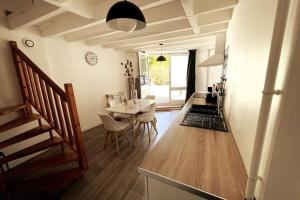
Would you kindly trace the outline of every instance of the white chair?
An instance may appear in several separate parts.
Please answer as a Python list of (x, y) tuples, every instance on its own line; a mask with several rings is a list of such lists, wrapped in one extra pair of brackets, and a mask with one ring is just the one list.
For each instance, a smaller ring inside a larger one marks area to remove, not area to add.
[[(120, 119), (120, 120), (124, 119), (128, 120), (128, 121), (131, 125), (130, 118), (131, 116), (126, 114), (116, 113), (111, 113), (111, 116), (115, 119)], [(120, 104), (120, 101), (117, 99), (111, 99), (113, 100), (108, 100), (108, 103), (109, 107), (110, 107)]]
[(112, 138), (115, 137), (116, 143), (117, 154), (119, 154), (118, 135), (118, 133), (120, 133), (126, 136), (128, 140), (128, 141), (130, 145), (130, 140), (128, 135), (126, 131), (130, 126), (130, 124), (129, 123), (116, 121), (109, 115), (105, 114), (98, 114), (103, 123), (104, 129), (107, 131), (105, 139), (104, 148), (105, 150), (109, 134), (113, 134), (111, 136)]
[[(156, 100), (156, 96), (154, 95), (146, 95), (144, 99), (155, 100)], [(148, 108), (146, 108), (140, 112), (146, 113), (152, 110), (151, 109), (149, 106)], [(150, 106), (152, 107), (156, 107), (156, 104), (155, 103)]]
[(145, 125), (147, 126), (149, 141), (150, 143), (151, 139), (149, 126), (149, 122), (155, 130), (157, 135), (158, 133), (156, 126), (155, 108), (156, 107), (151, 106), (148, 112), (142, 114), (137, 117), (137, 120), (139, 124), (137, 129), (137, 133), (139, 129), (142, 124), (143, 124), (144, 127), (143, 132), (145, 131)]
[[(151, 110), (153, 107), (155, 112), (156, 107), (156, 103), (155, 103), (151, 105), (151, 107), (146, 108), (140, 112), (144, 113), (151, 112)], [(144, 99), (155, 100), (156, 100), (156, 96), (154, 95), (146, 95)], [(154, 114), (155, 120), (154, 121), (156, 127), (156, 125), (157, 120)]]

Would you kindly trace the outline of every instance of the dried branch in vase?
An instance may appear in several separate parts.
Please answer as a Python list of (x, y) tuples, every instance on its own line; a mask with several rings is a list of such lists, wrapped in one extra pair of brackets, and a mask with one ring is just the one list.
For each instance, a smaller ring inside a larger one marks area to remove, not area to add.
[(126, 63), (125, 65), (122, 61), (121, 63), (122, 67), (123, 65), (125, 70), (124, 76), (131, 77), (133, 77), (133, 72), (134, 72), (132, 64), (132, 62), (127, 59)]

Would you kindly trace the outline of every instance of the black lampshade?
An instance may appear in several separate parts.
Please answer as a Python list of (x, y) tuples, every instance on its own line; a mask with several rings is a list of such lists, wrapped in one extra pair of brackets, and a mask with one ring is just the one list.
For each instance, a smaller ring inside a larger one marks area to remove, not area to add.
[(142, 29), (146, 27), (146, 21), (144, 16), (141, 10), (134, 4), (130, 2), (125, 0), (126, 1), (121, 1), (114, 4), (109, 10), (106, 18), (106, 22), (110, 28), (116, 30), (129, 32)]
[(166, 59), (163, 55), (159, 55), (161, 56), (157, 57), (156, 61), (161, 62), (167, 61), (166, 60)]
[(157, 57), (156, 61), (158, 62), (162, 62), (166, 61), (166, 56), (165, 58), (162, 54), (162, 48), (163, 44), (162, 43), (158, 45), (161, 47), (161, 55), (158, 57)]

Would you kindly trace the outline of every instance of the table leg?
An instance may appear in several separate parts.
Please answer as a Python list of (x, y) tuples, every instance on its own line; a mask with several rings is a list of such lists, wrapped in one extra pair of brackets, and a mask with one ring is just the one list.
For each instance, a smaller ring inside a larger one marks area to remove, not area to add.
[(134, 116), (133, 114), (131, 118), (132, 122), (132, 127), (133, 141), (133, 146), (135, 147), (136, 146), (136, 142), (135, 131), (134, 126), (135, 128), (134, 120)]

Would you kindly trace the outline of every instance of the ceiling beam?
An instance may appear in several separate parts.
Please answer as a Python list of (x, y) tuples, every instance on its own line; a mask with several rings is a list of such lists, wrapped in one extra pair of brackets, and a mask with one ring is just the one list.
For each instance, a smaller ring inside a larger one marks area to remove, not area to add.
[(73, 13), (85, 18), (89, 19), (93, 19), (95, 18), (94, 11), (95, 11), (91, 4), (84, 0), (42, 0), (48, 3), (64, 9), (65, 10)]
[[(118, 2), (118, 0), (106, 0), (94, 5), (93, 6), (93, 19), (88, 18), (80, 16), (76, 16), (76, 20), (72, 20), (72, 25), (64, 26), (70, 23), (70, 19), (72, 19), (72, 16), (61, 17), (51, 21), (50, 25), (42, 30), (40, 30), (43, 36), (47, 37), (52, 36), (61, 35), (76, 31), (97, 25), (103, 23), (105, 23), (106, 16), (109, 9), (115, 2)], [(142, 10), (150, 9), (154, 7), (154, 6), (158, 6), (175, 1), (173, 0), (133, 0), (132, 2), (139, 6)], [(71, 3), (74, 0), (70, 0)], [(81, 17), (82, 19), (79, 18)]]
[[(108, 11), (111, 7), (111, 6), (117, 2), (121, 1), (119, 0), (104, 0), (94, 6), (95, 12), (97, 14), (96, 19), (100, 20), (105, 21), (106, 16)], [(165, 4), (169, 3), (176, 0), (129, 0), (136, 5), (142, 10), (144, 11), (144, 10), (159, 6)]]
[[(204, 34), (191, 35), (178, 37), (171, 37), (168, 39), (161, 39), (159, 38), (156, 40), (146, 42), (136, 43), (132, 43), (125, 45), (119, 45), (115, 44), (114, 46), (108, 46), (111, 48), (116, 48), (116, 47), (125, 49), (136, 48), (142, 46), (148, 46), (153, 45), (157, 46), (158, 44), (163, 43), (163, 44), (175, 42), (182, 41), (188, 41), (202, 39), (209, 39), (214, 37), (225, 32), (221, 31), (219, 32)], [(105, 45), (101, 45), (104, 47), (105, 49)]]
[(110, 35), (99, 36), (99, 37), (89, 39), (86, 41), (87, 45), (96, 45), (104, 42), (118, 40), (126, 39), (130, 39), (138, 37), (148, 36), (156, 34), (161, 34), (167, 32), (175, 31), (177, 30), (190, 28), (189, 22), (185, 19), (182, 19), (174, 21), (163, 24), (160, 24), (147, 27), (146, 28), (139, 31), (131, 32), (130, 33), (126, 32), (122, 32), (118, 34)]
[(235, 7), (238, 3), (239, 0), (193, 0), (193, 11), (194, 15), (205, 14), (212, 12), (213, 12), (226, 9)]
[[(156, 7), (161, 5), (170, 3), (171, 2), (176, 1), (174, 0), (160, 0), (156, 1), (158, 0), (154, 1), (156, 0), (152, 1), (154, 0), (151, 1), (153, 2), (149, 1), (150, 2), (144, 1), (144, 3), (140, 5), (141, 10), (145, 10)], [(133, 0), (132, 2), (134, 2)]]
[(114, 34), (118, 31), (113, 31), (104, 23), (101, 24), (76, 31), (69, 33), (64, 35), (65, 40), (69, 42), (74, 42), (87, 39), (96, 37), (102, 35), (106, 35), (112, 33), (110, 34)]
[(214, 12), (210, 13), (207, 13), (202, 15), (198, 15), (197, 18), (197, 24), (200, 28), (200, 26), (204, 26), (214, 24), (225, 22), (227, 22), (231, 20), (233, 12), (233, 8), (229, 8), (231, 9), (227, 9)]
[(172, 38), (178, 38), (186, 36), (190, 36), (193, 35), (193, 32), (191, 28), (186, 29), (178, 30), (161, 34), (157, 34), (143, 37), (139, 37), (131, 39), (118, 40), (107, 42), (105, 42), (101, 44), (103, 48), (112, 48), (117, 47), (130, 45), (147, 43), (155, 41), (164, 40)]
[(13, 12), (19, 13), (27, 10), (32, 8), (32, 0), (0, 0), (0, 6), (1, 10), (7, 10)]
[[(163, 52), (176, 51), (186, 51), (192, 49), (200, 49), (198, 48), (204, 49), (202, 48), (209, 49), (213, 49), (215, 44), (216, 43), (190, 43), (186, 44), (175, 44), (171, 46), (163, 46)], [(161, 52), (161, 48), (158, 46), (156, 47), (150, 47), (142, 49), (130, 49), (126, 50), (126, 52), (130, 52), (143, 51), (150, 52), (155, 53), (153, 52), (159, 53)], [(115, 50), (117, 50), (116, 48)]]
[(226, 23), (214, 24), (205, 26), (199, 27), (200, 31), (201, 34), (214, 32), (219, 31), (226, 31), (228, 28), (228, 22), (224, 22)]
[(180, 0), (182, 6), (189, 21), (191, 26), (192, 27), (195, 34), (198, 34), (199, 32), (199, 30), (197, 24), (197, 20), (194, 14), (193, 8), (194, 6), (194, 1), (192, 0)]
[[(63, 26), (63, 29), (68, 30), (76, 30), (76, 27), (78, 27), (80, 23), (83, 27), (89, 20), (90, 22), (90, 19), (84, 18), (80, 16), (73, 13), (67, 12), (61, 14), (49, 19), (49, 20), (44, 22), (37, 26), (37, 28), (41, 33), (41, 35), (45, 37), (52, 36), (58, 36)], [(65, 20), (60, 20), (60, 19), (64, 19)]]
[[(163, 44), (164, 47), (170, 47), (176, 45), (180, 45), (204, 43), (210, 43), (208, 44), (214, 43), (216, 39), (215, 38), (214, 36), (209, 36), (211, 37), (199, 38), (201, 37), (195, 38), (186, 38), (178, 40), (174, 40), (164, 41)], [(136, 49), (155, 48), (159, 46), (159, 43), (156, 42), (149, 44), (142, 44), (130, 46), (120, 47), (116, 47), (115, 49), (119, 51), (120, 50), (135, 49)]]
[[(152, 26), (158, 24), (174, 21), (185, 18), (185, 14), (181, 7), (179, 2), (177, 1), (172, 1), (172, 2), (158, 6), (154, 8), (145, 9), (144, 14), (147, 21), (147, 27)], [(99, 36), (110, 32), (114, 32), (105, 24), (107, 23), (101, 23), (96, 25), (70, 33), (64, 35), (65, 39), (69, 42), (73, 42)], [(164, 13), (164, 15), (159, 15), (156, 13)], [(116, 34), (120, 32), (115, 32)]]
[(158, 44), (159, 43), (169, 41), (173, 41), (187, 39), (194, 39), (204, 37), (214, 36), (225, 33), (227, 28), (227, 23), (223, 23), (225, 24), (221, 24), (208, 26), (204, 29), (203, 30), (204, 33), (199, 33), (201, 34), (194, 35), (192, 30), (191, 29), (191, 28), (169, 32), (141, 37), (133, 38), (131, 39), (115, 40), (107, 42), (104, 41), (101, 43), (103, 48), (107, 48), (126, 47), (131, 48), (131, 46), (136, 46), (134, 45), (140, 46), (149, 44), (154, 43)]
[(31, 5), (32, 6), (31, 8), (21, 12), (16, 12), (16, 11), (11, 14), (7, 16), (7, 18), (9, 25), (12, 30), (17, 30), (31, 26), (39, 23), (52, 17), (62, 13), (63, 11), (64, 13), (63, 9), (60, 8), (42, 1), (38, 1)]

